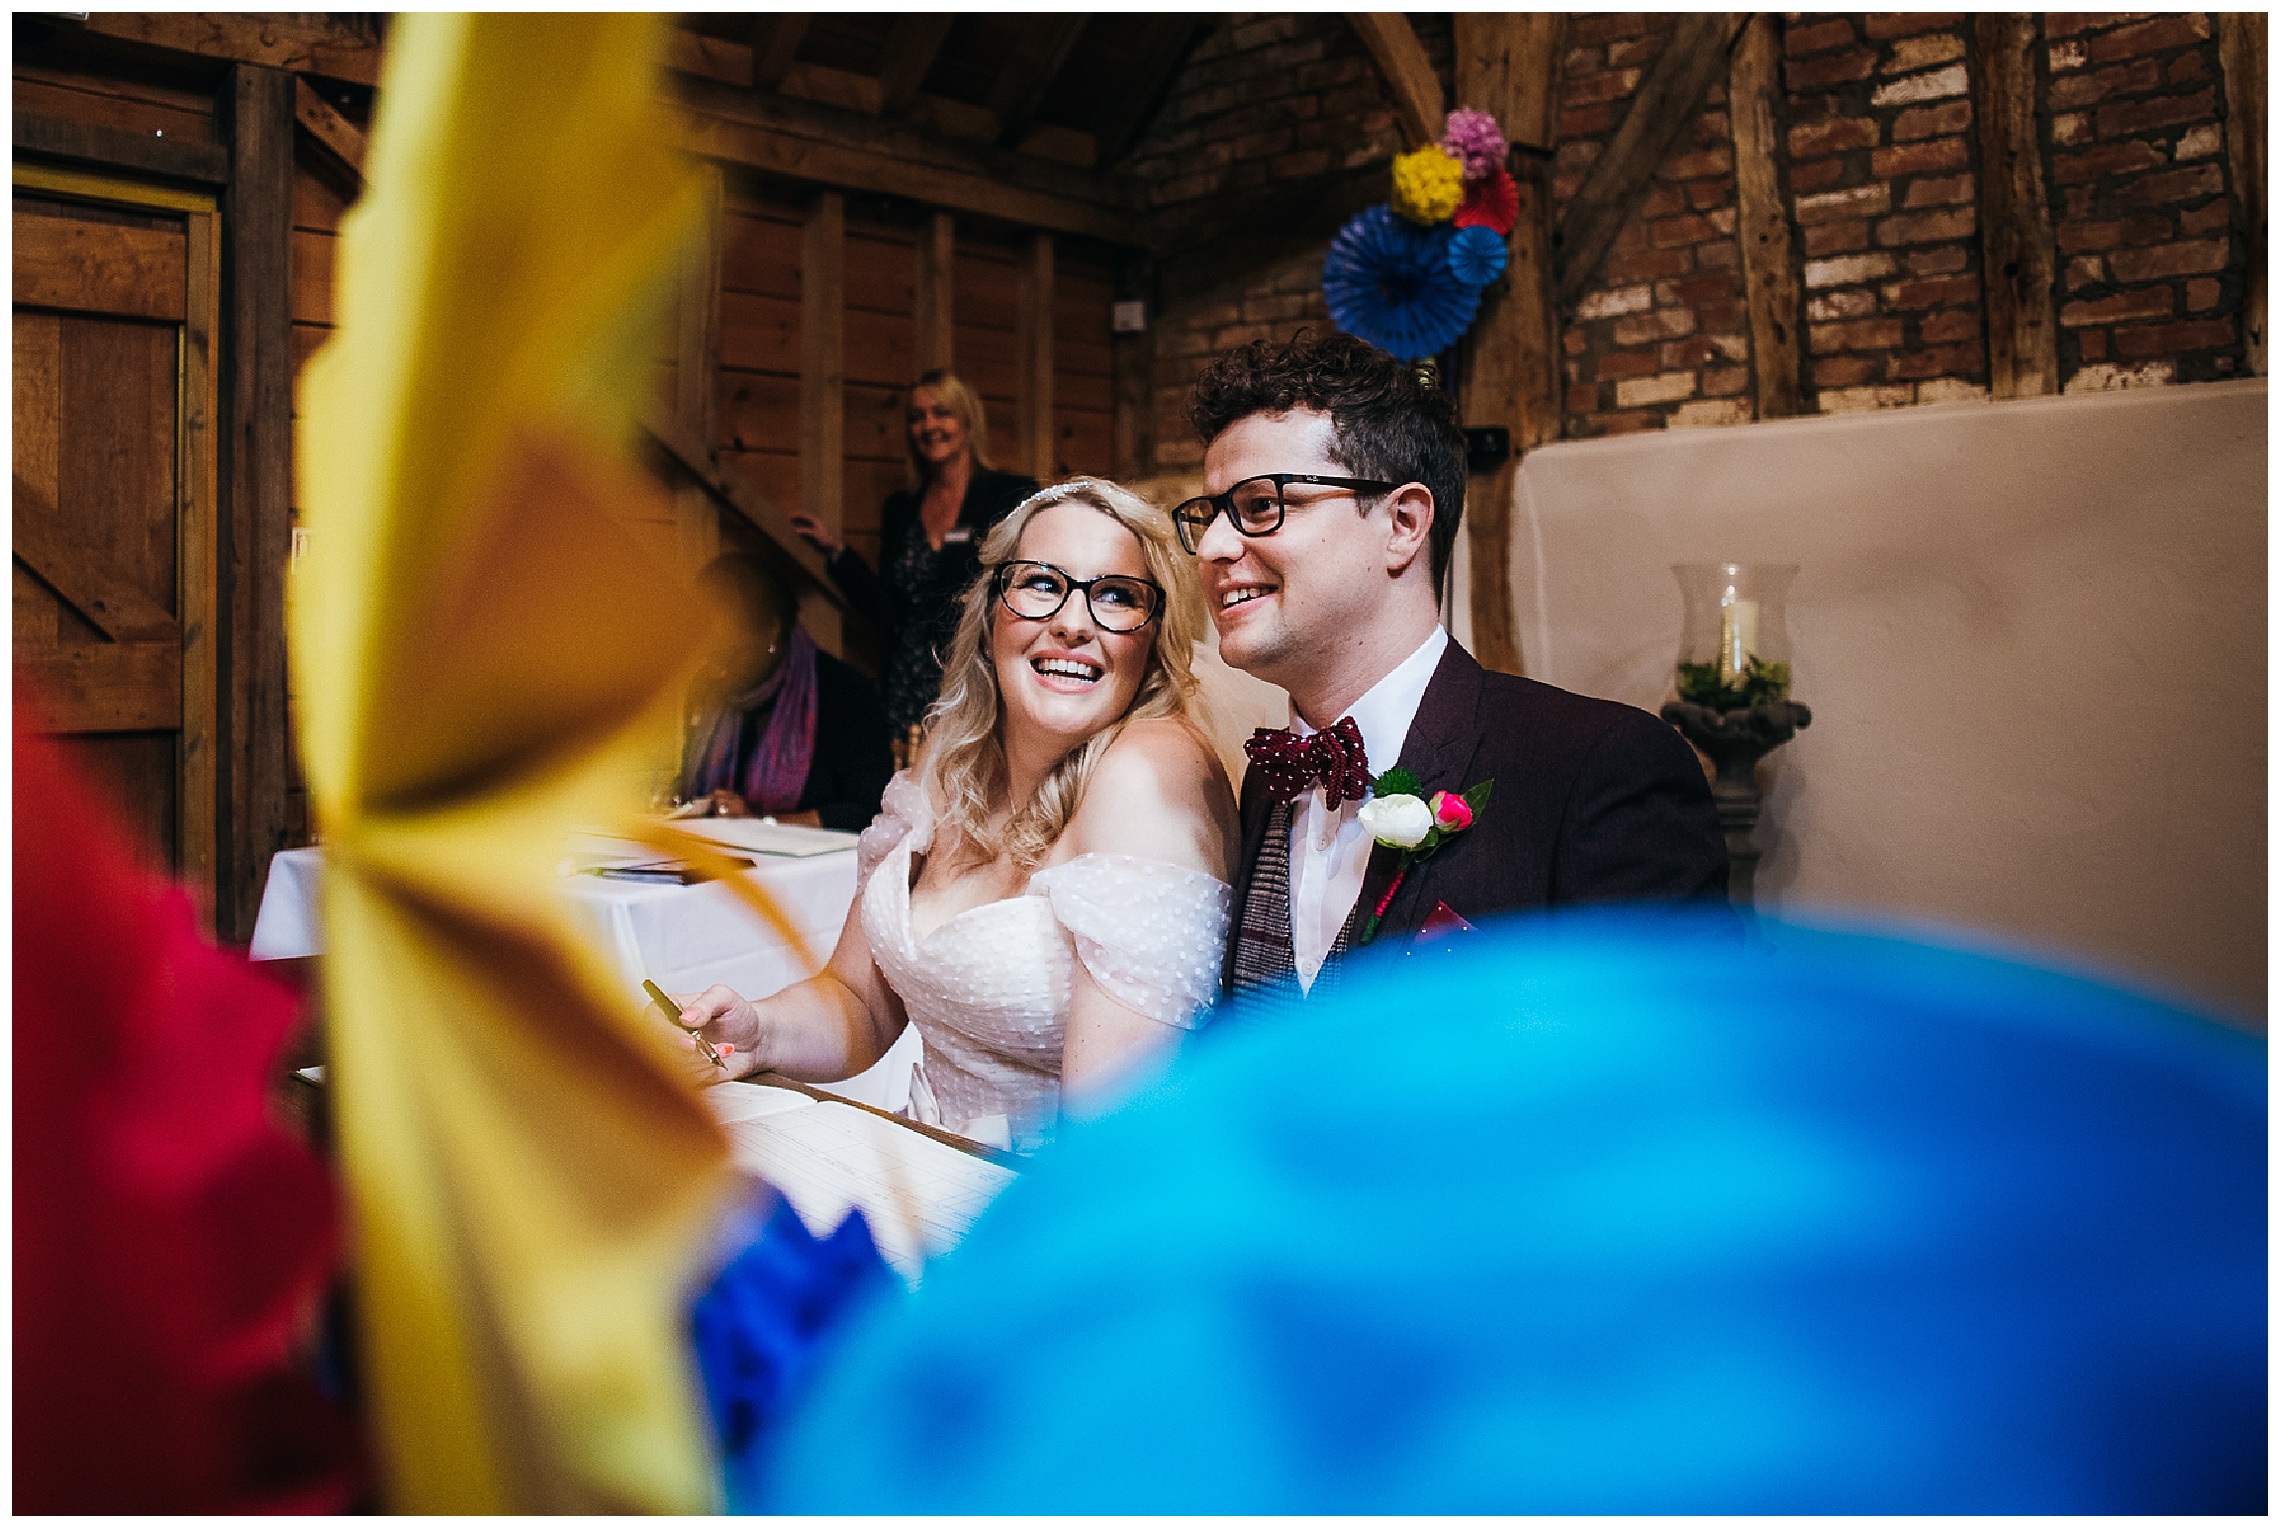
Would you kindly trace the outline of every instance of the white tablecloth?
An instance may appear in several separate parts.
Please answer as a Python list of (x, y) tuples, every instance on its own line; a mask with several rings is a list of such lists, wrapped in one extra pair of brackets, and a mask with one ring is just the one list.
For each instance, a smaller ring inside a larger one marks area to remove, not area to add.
[[(749, 997), (764, 997), (814, 973), (782, 938), (720, 885), (655, 884), (578, 874), (561, 878), (562, 893), (622, 981), (631, 1003), (647, 1003), (640, 986), (645, 977), (671, 993), (692, 993), (716, 982)], [(855, 890), (856, 857), (851, 836), (846, 850), (800, 858), (763, 856), (747, 875), (767, 890), (806, 938), (816, 963), (827, 960), (840, 932)], [(325, 939), (318, 904), (323, 851), (310, 847), (275, 854), (248, 953), (254, 961), (321, 955)], [(910, 1070), (918, 1056), (918, 1034), (912, 1025), (882, 1061), (859, 1077), (830, 1086), (833, 1092), (896, 1110), (907, 1100)]]

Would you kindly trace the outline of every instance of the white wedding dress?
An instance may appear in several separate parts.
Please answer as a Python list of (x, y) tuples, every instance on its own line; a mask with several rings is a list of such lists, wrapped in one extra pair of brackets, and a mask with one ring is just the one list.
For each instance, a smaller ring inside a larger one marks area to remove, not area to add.
[(917, 782), (898, 773), (885, 792), (882, 813), (859, 839), (857, 899), (873, 958), (919, 1031), (924, 1052), (911, 1088), (911, 1116), (978, 1140), (1027, 1152), (1039, 1146), (1057, 1118), (1063, 1042), (1078, 960), (1102, 992), (1138, 1013), (1169, 1026), (1193, 1028), (1217, 996), (1232, 896), (1230, 886), (1203, 872), (1131, 855), (1087, 854), (1035, 873), (1021, 895), (965, 910), (916, 939), (911, 924), (912, 860), (931, 846), (934, 816)]

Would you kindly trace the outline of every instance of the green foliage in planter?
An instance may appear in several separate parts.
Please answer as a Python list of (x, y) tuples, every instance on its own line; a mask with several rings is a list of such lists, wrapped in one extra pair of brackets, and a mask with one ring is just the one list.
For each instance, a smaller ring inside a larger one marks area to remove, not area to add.
[(1678, 663), (1677, 689), (1681, 700), (1720, 711), (1743, 709), (1786, 699), (1790, 683), (1790, 672), (1788, 664), (1762, 660), (1752, 655), (1737, 685), (1721, 681), (1718, 663)]

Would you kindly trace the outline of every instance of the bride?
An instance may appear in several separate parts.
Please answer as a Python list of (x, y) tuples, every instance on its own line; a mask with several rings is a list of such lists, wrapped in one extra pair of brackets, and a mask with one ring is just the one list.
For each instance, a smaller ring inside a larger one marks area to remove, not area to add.
[(1061, 1110), (1102, 1103), (1135, 1068), (1166, 1053), (1216, 996), (1237, 834), (1234, 795), (1213, 750), (1189, 715), (1196, 684), (1190, 664), (1205, 621), (1194, 573), (1164, 513), (1114, 483), (1080, 477), (1031, 496), (992, 531), (950, 648), (925, 750), (913, 770), (897, 775), (859, 849), (857, 894), (836, 949), (820, 975), (756, 1003), (719, 984), (684, 1002), (680, 1024), (729, 1050), (723, 1072), (682, 1036), (692, 1074), (710, 1082), (767, 1070), (818, 1083), (864, 1071), (914, 1022), (925, 1052), (912, 1088), (912, 1115), (988, 1143), (1033, 1150)]

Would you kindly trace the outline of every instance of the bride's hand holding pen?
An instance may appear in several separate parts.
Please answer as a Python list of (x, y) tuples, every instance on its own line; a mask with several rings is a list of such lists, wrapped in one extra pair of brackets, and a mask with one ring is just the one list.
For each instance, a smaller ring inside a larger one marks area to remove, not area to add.
[(655, 1006), (662, 1010), (675, 1027), (681, 1047), (689, 1058), (691, 1078), (703, 1085), (745, 1077), (762, 1068), (757, 1049), (761, 1026), (756, 1006), (725, 985), (716, 984), (693, 996), (670, 997), (650, 981), (643, 983)]

